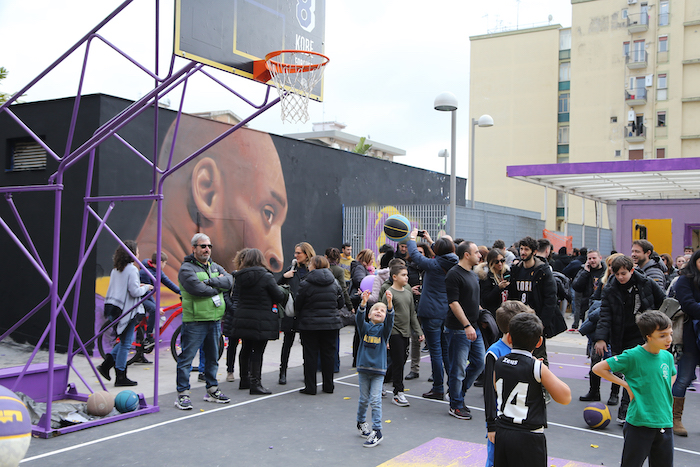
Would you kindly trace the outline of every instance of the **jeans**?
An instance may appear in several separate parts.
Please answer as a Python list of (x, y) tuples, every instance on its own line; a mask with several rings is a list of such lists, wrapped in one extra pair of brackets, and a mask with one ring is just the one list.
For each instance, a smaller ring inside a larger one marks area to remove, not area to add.
[(443, 384), (443, 371), (449, 373), (449, 358), (447, 352), (447, 346), (446, 337), (443, 331), (444, 319), (430, 319), (426, 318), (421, 320), (425, 337), (429, 350), (432, 368), (433, 384), (433, 392), (444, 393)]
[(687, 389), (694, 379), (695, 375), (695, 370), (700, 361), (700, 353), (694, 339), (694, 334), (688, 334), (688, 337), (693, 336), (692, 340), (688, 338), (684, 335), (683, 353), (678, 364), (677, 378), (672, 388), (672, 393), (673, 397), (685, 397)]
[(384, 375), (358, 372), (360, 395), (358, 405), (357, 422), (362, 423), (366, 421), (366, 416), (368, 405), (372, 407), (372, 430), (381, 430), (382, 426), (381, 422), (382, 416), (382, 401), (381, 397)]
[[(138, 318), (133, 318), (127, 325), (125, 329), (119, 337), (121, 341), (115, 345), (112, 350), (111, 353), (115, 361), (115, 368), (121, 371), (126, 370), (128, 355), (129, 350), (134, 339), (134, 331), (136, 320)], [(140, 315), (136, 316), (140, 319)]]
[(183, 393), (190, 390), (190, 386), (189, 379), (192, 361), (196, 353), (203, 344), (205, 359), (205, 371), (206, 385), (207, 389), (218, 386), (216, 375), (218, 370), (218, 343), (221, 333), (221, 323), (218, 321), (186, 322), (182, 324), (181, 338), (182, 352), (178, 357), (177, 366), (177, 389), (178, 393)]
[(147, 317), (147, 332), (146, 330), (147, 335), (152, 335), (154, 330), (156, 313), (155, 308), (155, 302), (149, 299), (148, 299), (143, 302), (143, 304)]
[(464, 396), (475, 380), (483, 371), (485, 363), (485, 349), (481, 332), (479, 328), (475, 328), (477, 337), (474, 341), (470, 341), (466, 335), (465, 330), (459, 329), (460, 330), (447, 329), (449, 344), (449, 350), (450, 370), (449, 377), (450, 407), (455, 409), (464, 407)]

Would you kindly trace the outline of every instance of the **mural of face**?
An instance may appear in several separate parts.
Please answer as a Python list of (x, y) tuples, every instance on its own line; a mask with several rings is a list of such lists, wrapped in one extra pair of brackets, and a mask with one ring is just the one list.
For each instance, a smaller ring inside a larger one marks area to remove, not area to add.
[[(169, 176), (164, 183), (162, 250), (168, 254), (167, 274), (176, 277), (182, 259), (190, 252), (189, 239), (197, 232), (206, 233), (215, 247), (211, 252), (212, 260), (231, 272), (236, 252), (246, 247), (261, 250), (270, 269), (275, 272), (281, 271), (283, 264), (281, 229), (288, 211), (286, 188), (278, 154), (269, 134), (242, 127)], [(219, 122), (183, 115), (173, 153), (173, 165), (177, 164), (231, 127)], [(155, 202), (138, 238), (144, 251), (155, 251), (157, 219), (157, 207)], [(165, 168), (171, 150), (175, 127), (174, 122), (166, 137), (159, 156), (159, 167)]]

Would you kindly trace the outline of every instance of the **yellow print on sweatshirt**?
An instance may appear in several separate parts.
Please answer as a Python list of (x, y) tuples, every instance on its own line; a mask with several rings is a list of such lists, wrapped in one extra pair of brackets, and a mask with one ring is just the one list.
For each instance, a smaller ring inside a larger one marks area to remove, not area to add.
[(380, 344), (381, 342), (381, 337), (377, 336), (364, 335), (364, 341), (369, 344)]

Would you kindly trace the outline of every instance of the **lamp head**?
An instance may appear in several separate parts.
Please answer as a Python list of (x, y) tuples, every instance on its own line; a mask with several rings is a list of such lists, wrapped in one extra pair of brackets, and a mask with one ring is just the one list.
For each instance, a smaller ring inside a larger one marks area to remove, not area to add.
[(442, 111), (452, 111), (457, 110), (458, 106), (457, 98), (453, 94), (448, 92), (444, 92), (436, 97), (434, 102), (434, 106), (435, 110)]
[(489, 115), (485, 114), (478, 118), (477, 123), (479, 127), (489, 127), (494, 125), (494, 121), (492, 117)]

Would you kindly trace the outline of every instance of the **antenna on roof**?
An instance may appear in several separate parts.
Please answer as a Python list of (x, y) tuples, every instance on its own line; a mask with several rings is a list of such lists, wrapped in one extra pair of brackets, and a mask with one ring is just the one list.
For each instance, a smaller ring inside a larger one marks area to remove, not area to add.
[(548, 17), (548, 21), (550, 25), (553, 19), (553, 16), (551, 14)]

